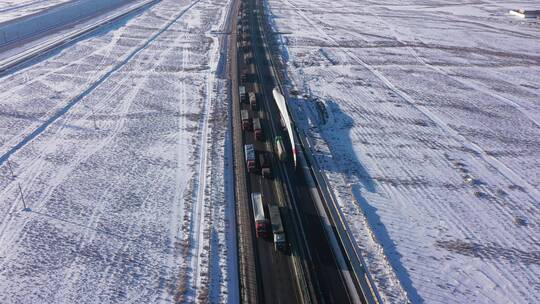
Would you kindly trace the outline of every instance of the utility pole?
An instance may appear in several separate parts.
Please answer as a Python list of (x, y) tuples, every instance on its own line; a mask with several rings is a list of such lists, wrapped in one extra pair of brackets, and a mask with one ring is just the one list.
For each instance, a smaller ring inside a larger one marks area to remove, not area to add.
[(23, 203), (24, 208), (23, 211), (30, 211), (30, 209), (28, 208), (24, 199), (24, 197), (20, 183), (18, 183), (18, 187), (20, 191), (21, 199)]
[(13, 181), (15, 179), (15, 175), (10, 162), (8, 158), (7, 163), (8, 167), (11, 173)]
[(92, 108), (91, 108), (93, 120), (95, 129), (97, 130), (98, 128), (96, 121), (94, 109)]
[(83, 106), (87, 108), (88, 109), (90, 109), (92, 113), (92, 117), (94, 125), (94, 127), (97, 131), (98, 129), (97, 123), (95, 117), (96, 116), (93, 108), (83, 104)]

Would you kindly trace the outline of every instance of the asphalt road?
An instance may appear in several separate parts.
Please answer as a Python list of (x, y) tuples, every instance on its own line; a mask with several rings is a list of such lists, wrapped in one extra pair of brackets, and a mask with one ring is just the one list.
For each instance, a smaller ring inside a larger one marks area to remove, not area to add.
[[(282, 216), (287, 237), (291, 244), (291, 250), (286, 254), (275, 251), (271, 240), (255, 239), (255, 248), (258, 288), (258, 302), (273, 303), (292, 303), (301, 302), (306, 299), (313, 302), (332, 303), (350, 303), (348, 293), (327, 239), (319, 216), (311, 197), (301, 170), (296, 170), (290, 160), (280, 163), (273, 151), (273, 138), (280, 134), (290, 148), (286, 134), (281, 128), (278, 110), (272, 96), (272, 91), (275, 86), (259, 30), (255, 0), (247, 0), (243, 11), (247, 13), (248, 39), (250, 47), (238, 49), (238, 71), (249, 70), (248, 80), (245, 84), (247, 92), (253, 91), (257, 93), (258, 107), (255, 111), (247, 103), (240, 106), (250, 111), (250, 117), (260, 117), (265, 136), (265, 141), (256, 141), (252, 132), (243, 132), (244, 143), (253, 143), (257, 152), (266, 151), (268, 155), (272, 155), (272, 165), (273, 179), (267, 179), (258, 174), (247, 174), (247, 192), (262, 192), (264, 204), (276, 204), (282, 207)], [(252, 54), (252, 59), (245, 60), (244, 55), (248, 53)], [(302, 280), (308, 281), (308, 288), (302, 284)], [(298, 258), (295, 265), (292, 252)], [(239, 41), (243, 40), (244, 35), (239, 35)], [(290, 157), (291, 148), (286, 149)]]
[[(250, 217), (244, 220), (245, 224), (249, 222), (250, 235), (244, 238), (245, 243), (252, 242), (252, 244), (240, 244), (241, 250), (249, 256), (251, 249), (254, 255), (256, 283), (256, 292), (246, 293), (247, 299), (242, 300), (252, 301), (255, 297), (257, 303), (302, 303), (301, 298), (298, 292), (292, 260), (290, 255), (275, 251), (271, 239), (257, 239), (255, 235), (253, 216), (252, 215), (250, 193), (255, 192), (262, 192), (264, 204), (280, 204), (281, 193), (279, 187), (276, 187), (276, 177), (269, 179), (264, 178), (260, 175), (247, 173), (244, 166), (240, 175), (245, 175), (245, 183), (241, 190), (245, 189), (247, 193), (241, 193), (242, 199), (237, 199), (239, 204), (238, 208), (247, 210)], [(235, 141), (235, 150), (241, 151), (244, 144), (254, 144), (258, 152), (268, 151), (268, 156), (271, 156), (272, 147), (266, 141), (262, 142), (254, 139), (253, 132), (242, 132), (241, 143)], [(247, 104), (235, 104), (233, 108), (237, 110), (246, 109), (250, 112), (250, 117), (265, 116), (264, 111), (254, 110)], [(231, 60), (231, 64), (238, 64), (238, 71), (248, 67), (243, 60), (243, 53), (239, 51), (237, 56)], [(243, 84), (249, 92), (255, 90), (255, 84), (251, 81)], [(238, 90), (237, 84), (239, 80), (233, 72), (233, 90)], [(269, 129), (267, 120), (262, 119), (262, 126), (265, 131)], [(247, 277), (244, 288), (251, 288), (252, 281)], [(244, 271), (250, 276), (251, 269), (248, 264)], [(233, 92), (234, 102), (239, 103), (237, 93)], [(277, 164), (272, 159), (274, 171)], [(247, 264), (251, 261), (247, 260), (242, 262)], [(238, 130), (240, 125), (233, 126)], [(240, 41), (242, 36), (237, 36)], [(234, 123), (239, 124), (239, 119)], [(242, 183), (237, 182), (237, 187)], [(253, 248), (245, 248), (249, 245)]]

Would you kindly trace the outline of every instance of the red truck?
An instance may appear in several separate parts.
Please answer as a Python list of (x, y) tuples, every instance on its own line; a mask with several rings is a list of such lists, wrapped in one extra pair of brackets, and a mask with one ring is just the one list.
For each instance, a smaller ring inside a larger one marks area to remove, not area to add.
[(251, 130), (252, 128), (252, 121), (250, 117), (249, 118), (249, 113), (247, 110), (243, 109), (242, 111), (241, 109), (242, 130), (246, 131), (247, 130)]
[(260, 141), (262, 140), (264, 136), (263, 131), (261, 125), (260, 118), (253, 118), (253, 127), (254, 135), (255, 139)]

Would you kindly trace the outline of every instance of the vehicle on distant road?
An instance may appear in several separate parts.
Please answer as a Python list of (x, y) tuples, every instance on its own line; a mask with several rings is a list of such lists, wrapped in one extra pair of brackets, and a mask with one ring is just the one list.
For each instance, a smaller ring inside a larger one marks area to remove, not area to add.
[(264, 238), (268, 237), (267, 229), (268, 221), (265, 216), (263, 202), (261, 193), (257, 192), (251, 194), (253, 214), (254, 215), (255, 229), (257, 238)]

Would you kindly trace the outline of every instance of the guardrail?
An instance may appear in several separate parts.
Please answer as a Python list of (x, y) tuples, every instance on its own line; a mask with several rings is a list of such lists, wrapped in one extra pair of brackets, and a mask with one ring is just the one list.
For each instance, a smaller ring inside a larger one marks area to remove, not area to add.
[[(340, 211), (337, 201), (334, 194), (330, 189), (329, 184), (325, 175), (321, 171), (317, 161), (313, 157), (311, 150), (311, 145), (305, 133), (294, 126), (295, 133), (300, 140), (301, 145), (305, 155), (311, 168), (312, 175), (314, 178), (323, 200), (337, 230), (337, 234), (348, 260), (350, 266), (362, 293), (366, 301), (377, 304), (382, 303), (380, 296), (373, 282), (372, 277), (367, 268), (365, 262), (360, 253), (355, 245), (354, 238)], [(269, 61), (270, 61), (276, 83), (283, 95), (286, 96), (287, 91), (284, 89), (283, 80), (284, 76), (279, 72), (284, 69), (277, 70), (273, 52), (267, 51), (270, 56)], [(266, 30), (270, 29), (266, 16), (267, 8), (261, 5), (263, 17), (266, 26)], [(294, 111), (288, 110), (292, 118), (293, 124), (295, 120)], [(261, 33), (266, 41), (264, 29)]]

